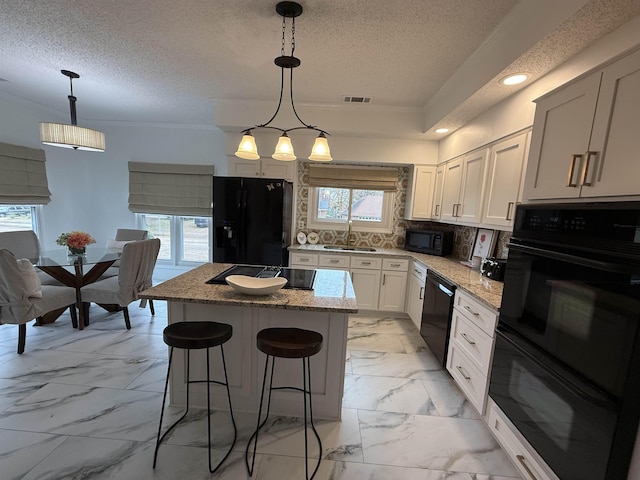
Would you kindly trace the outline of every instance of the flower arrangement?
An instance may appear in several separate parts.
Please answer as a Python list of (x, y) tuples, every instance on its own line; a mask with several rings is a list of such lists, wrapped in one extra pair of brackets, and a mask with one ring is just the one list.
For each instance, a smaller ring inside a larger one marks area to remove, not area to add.
[(88, 244), (92, 244), (96, 242), (94, 238), (86, 232), (78, 231), (73, 231), (68, 233), (62, 233), (56, 240), (57, 245), (67, 246), (70, 252), (75, 254), (84, 253), (85, 249)]

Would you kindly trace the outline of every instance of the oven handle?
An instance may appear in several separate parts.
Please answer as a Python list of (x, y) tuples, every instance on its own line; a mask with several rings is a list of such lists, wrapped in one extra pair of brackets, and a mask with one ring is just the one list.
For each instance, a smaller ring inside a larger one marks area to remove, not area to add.
[(628, 274), (638, 274), (638, 267), (629, 266), (618, 263), (595, 260), (584, 257), (558, 252), (552, 251), (545, 249), (517, 244), (509, 243), (507, 248), (514, 250), (534, 255), (541, 256), (556, 260), (563, 261), (613, 273)]
[(591, 391), (586, 391), (575, 384), (555, 371), (537, 357), (519, 345), (514, 334), (506, 331), (501, 325), (496, 326), (496, 334), (506, 341), (515, 349), (529, 360), (543, 369), (555, 380), (575, 395), (582, 398), (587, 399), (593, 404), (601, 406), (606, 406), (611, 404), (611, 399), (587, 385), (584, 385)]

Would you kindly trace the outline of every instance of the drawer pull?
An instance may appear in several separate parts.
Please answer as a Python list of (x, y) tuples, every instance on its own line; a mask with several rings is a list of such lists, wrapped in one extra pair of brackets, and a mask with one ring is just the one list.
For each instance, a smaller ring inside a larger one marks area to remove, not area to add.
[(465, 309), (470, 313), (475, 316), (479, 316), (479, 314), (478, 312), (474, 312), (468, 305), (465, 305), (464, 308)]
[(515, 456), (522, 466), (526, 471), (531, 478), (533, 480), (537, 480), (537, 478), (531, 470), (527, 465), (525, 460), (526, 460), (524, 456), (519, 454)]
[(467, 375), (463, 368), (460, 366), (456, 366), (457, 371), (458, 370), (465, 380), (470, 380), (471, 378), (471, 377)]
[(329, 259), (330, 263), (339, 263), (339, 260), (337, 259), (330, 259), (330, 261)]
[(461, 333), (461, 337), (467, 341), (470, 345), (474, 345), (477, 343), (474, 341), (470, 340), (468, 336), (467, 336), (465, 332)]
[(303, 258), (299, 258), (299, 261), (303, 262), (307, 262), (311, 259), (307, 258), (301, 257)]
[(399, 267), (402, 265), (398, 263), (393, 263), (389, 265), (392, 267)]
[(369, 265), (372, 263), (369, 261), (362, 261), (361, 264), (364, 265)]

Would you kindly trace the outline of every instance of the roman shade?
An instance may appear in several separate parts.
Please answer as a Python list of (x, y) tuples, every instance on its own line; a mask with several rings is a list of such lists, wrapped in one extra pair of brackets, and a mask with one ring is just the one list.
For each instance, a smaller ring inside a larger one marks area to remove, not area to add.
[(309, 166), (309, 186), (322, 187), (347, 188), (392, 191), (397, 191), (398, 175), (398, 169), (394, 167), (382, 168), (333, 165), (312, 165)]
[(164, 164), (133, 162), (129, 162), (129, 210), (136, 213), (159, 214), (191, 216), (212, 216), (212, 191), (213, 165)]
[(51, 194), (48, 188), (45, 161), (45, 154), (44, 150), (3, 143), (0, 143), (0, 204), (31, 205), (43, 205), (49, 203)]

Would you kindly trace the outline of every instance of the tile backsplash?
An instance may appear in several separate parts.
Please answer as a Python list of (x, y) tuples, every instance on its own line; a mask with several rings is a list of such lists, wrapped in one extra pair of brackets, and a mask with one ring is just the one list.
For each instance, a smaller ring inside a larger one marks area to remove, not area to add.
[[(393, 215), (394, 232), (389, 234), (366, 232), (352, 232), (353, 244), (358, 247), (387, 248), (402, 248), (404, 244), (405, 233), (406, 229), (443, 230), (454, 232), (454, 238), (453, 257), (466, 261), (471, 253), (475, 239), (477, 228), (466, 226), (460, 226), (436, 222), (408, 221), (404, 217), (409, 171), (409, 167), (402, 166), (398, 167), (398, 190), (396, 194)], [(347, 230), (311, 230), (306, 227), (307, 218), (309, 187), (308, 183), (309, 173), (309, 162), (298, 161), (298, 177), (296, 211), (296, 225), (301, 227), (294, 230), (309, 233), (313, 231), (319, 234), (321, 244), (346, 244)], [(506, 258), (506, 245), (511, 235), (510, 232), (499, 231), (494, 255), (500, 258)]]

